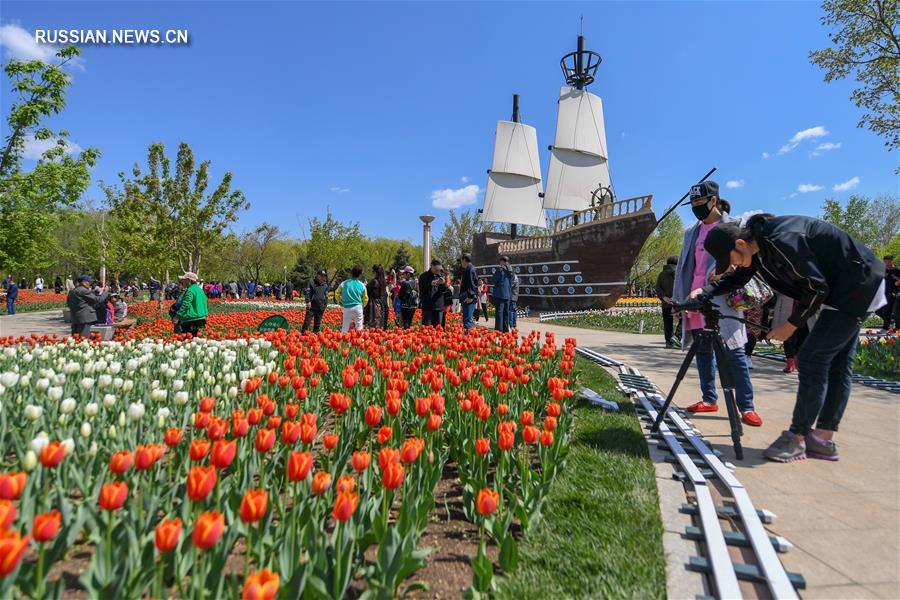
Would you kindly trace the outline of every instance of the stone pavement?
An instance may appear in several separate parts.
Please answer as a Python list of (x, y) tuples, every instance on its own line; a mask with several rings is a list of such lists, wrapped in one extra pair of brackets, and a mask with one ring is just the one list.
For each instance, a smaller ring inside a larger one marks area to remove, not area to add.
[[(797, 383), (796, 375), (781, 373), (782, 363), (757, 357), (752, 373), (756, 407), (764, 422), (761, 428), (744, 427), (744, 461), (735, 460), (725, 406), (717, 413), (693, 416), (691, 421), (726, 458), (737, 466), (736, 475), (747, 489), (756, 507), (773, 511), (779, 517), (767, 528), (774, 534), (785, 536), (796, 548), (780, 556), (787, 570), (801, 573), (807, 580), (806, 598), (900, 598), (900, 399), (900, 395), (856, 385), (836, 439), (842, 459), (835, 463), (810, 459), (784, 465), (764, 460), (761, 453), (790, 423)], [(684, 353), (665, 349), (660, 336), (597, 331), (545, 324), (529, 319), (518, 322), (521, 330), (555, 331), (559, 343), (566, 337), (575, 337), (580, 345), (590, 347), (639, 369), (666, 393), (673, 382)], [(676, 394), (675, 404), (684, 407), (700, 399), (696, 369), (691, 369)]]
[(0, 315), (0, 337), (15, 336), (25, 336), (35, 333), (39, 335), (48, 335), (55, 334), (63, 336), (69, 335), (71, 328), (70, 324), (64, 322), (61, 308), (49, 311), (28, 312), (11, 315)]

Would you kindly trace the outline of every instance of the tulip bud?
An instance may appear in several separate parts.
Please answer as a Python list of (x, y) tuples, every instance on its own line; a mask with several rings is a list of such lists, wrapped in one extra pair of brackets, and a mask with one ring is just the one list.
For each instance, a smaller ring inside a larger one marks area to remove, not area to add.
[(73, 453), (75, 448), (75, 443), (72, 438), (68, 438), (64, 440), (63, 439), (62, 444), (65, 450), (66, 457), (67, 456)]
[(134, 384), (133, 380), (128, 379), (130, 380), (125, 380), (125, 381), (122, 387), (122, 391), (126, 393), (131, 391), (133, 388)]
[(38, 460), (37, 455), (33, 450), (28, 450), (22, 460), (22, 467), (25, 472), (31, 472), (37, 465)]
[(110, 425), (108, 429), (108, 434), (107, 434), (109, 439), (115, 439), (117, 434), (116, 426), (114, 425)]
[(83, 422), (80, 429), (80, 433), (83, 438), (88, 438), (91, 434), (92, 429), (90, 423), (86, 422)]

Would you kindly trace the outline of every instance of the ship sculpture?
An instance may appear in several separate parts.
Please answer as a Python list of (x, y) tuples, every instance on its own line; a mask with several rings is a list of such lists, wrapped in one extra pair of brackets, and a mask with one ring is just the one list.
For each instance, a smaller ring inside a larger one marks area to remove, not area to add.
[[(511, 266), (520, 278), (518, 306), (540, 311), (603, 308), (611, 307), (625, 290), (629, 272), (644, 243), (656, 225), (650, 195), (620, 200), (616, 198), (610, 179), (602, 100), (584, 89), (592, 82), (601, 61), (600, 54), (584, 49), (584, 36), (578, 36), (577, 50), (562, 57), (561, 64), (568, 85), (560, 89), (555, 140), (550, 148), (550, 161), (544, 193), (536, 129), (519, 121), (518, 95), (514, 96), (512, 120), (498, 120), (492, 163), (488, 178), (481, 218), (483, 223), (501, 223), (510, 225), (508, 233), (484, 231), (475, 235), (472, 256), (479, 274), (488, 284), (501, 256), (509, 256)], [(547, 228), (545, 235), (517, 236), (518, 224)]]

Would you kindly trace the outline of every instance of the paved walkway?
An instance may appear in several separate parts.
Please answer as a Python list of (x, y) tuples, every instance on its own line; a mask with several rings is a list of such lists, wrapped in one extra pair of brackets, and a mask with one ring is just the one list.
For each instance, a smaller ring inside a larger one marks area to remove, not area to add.
[(56, 310), (19, 313), (15, 315), (0, 315), (0, 337), (15, 336), (25, 336), (35, 333), (39, 335), (49, 334), (70, 335), (71, 325), (63, 321), (61, 308)]
[[(761, 451), (789, 425), (796, 391), (797, 378), (780, 372), (783, 364), (757, 357), (752, 372), (756, 406), (765, 423), (761, 428), (744, 427), (744, 461), (736, 462), (729, 435), (730, 431), (724, 406), (719, 413), (693, 416), (692, 422), (727, 459), (737, 465), (736, 475), (748, 490), (756, 507), (773, 511), (779, 517), (767, 529), (792, 541), (796, 548), (781, 556), (787, 570), (802, 573), (808, 585), (804, 598), (900, 598), (900, 412), (900, 395), (855, 385), (837, 438), (842, 458), (836, 463), (811, 459), (787, 465), (763, 460)], [(666, 350), (660, 336), (595, 331), (540, 323), (530, 320), (518, 323), (522, 330), (555, 331), (559, 342), (566, 337), (575, 337), (580, 345), (593, 347), (638, 369), (667, 393), (685, 354), (675, 350)], [(700, 399), (696, 369), (691, 370), (679, 389), (675, 403), (683, 407)]]

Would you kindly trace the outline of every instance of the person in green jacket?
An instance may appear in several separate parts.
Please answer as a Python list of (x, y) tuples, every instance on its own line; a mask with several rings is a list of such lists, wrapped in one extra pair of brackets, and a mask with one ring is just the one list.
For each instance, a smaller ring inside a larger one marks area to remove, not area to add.
[(368, 304), (368, 297), (365, 285), (360, 281), (363, 271), (362, 266), (354, 266), (351, 271), (351, 277), (340, 284), (335, 293), (336, 300), (342, 307), (342, 323), (341, 332), (348, 332), (352, 323), (358, 331), (363, 328), (363, 305)]
[(188, 333), (197, 338), (200, 329), (205, 326), (208, 313), (207, 299), (198, 281), (198, 276), (191, 272), (186, 272), (178, 280), (185, 289), (174, 306), (175, 312), (173, 318), (176, 333)]

